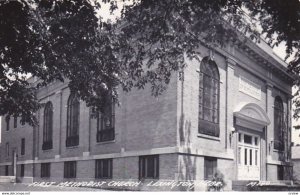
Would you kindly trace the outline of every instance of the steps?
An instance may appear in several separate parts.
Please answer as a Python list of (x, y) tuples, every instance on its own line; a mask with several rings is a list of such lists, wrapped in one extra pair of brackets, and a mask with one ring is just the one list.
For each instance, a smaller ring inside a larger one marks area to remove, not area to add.
[(244, 180), (234, 180), (236, 181), (232, 181), (232, 190), (235, 191), (249, 191), (248, 187), (247, 185), (252, 182), (257, 182), (259, 181)]
[(300, 185), (296, 184), (296, 185), (291, 181), (261, 181), (241, 180), (235, 180), (237, 181), (232, 181), (232, 190), (235, 191), (300, 191)]
[(15, 183), (16, 181), (16, 177), (14, 176), (0, 176), (0, 183)]

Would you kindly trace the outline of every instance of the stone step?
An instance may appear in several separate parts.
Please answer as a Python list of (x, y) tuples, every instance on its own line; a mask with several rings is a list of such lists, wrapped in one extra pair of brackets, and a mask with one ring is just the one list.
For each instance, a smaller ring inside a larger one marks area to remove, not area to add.
[(17, 177), (16, 181), (19, 183), (33, 183), (33, 177)]
[(16, 181), (16, 177), (14, 176), (0, 176), (0, 183), (15, 183)]
[(241, 180), (237, 180), (232, 182), (232, 189), (235, 191), (299, 191), (300, 187), (300, 185), (297, 185), (293, 184), (293, 182), (289, 180), (275, 181), (252, 181), (244, 180), (246, 181)]

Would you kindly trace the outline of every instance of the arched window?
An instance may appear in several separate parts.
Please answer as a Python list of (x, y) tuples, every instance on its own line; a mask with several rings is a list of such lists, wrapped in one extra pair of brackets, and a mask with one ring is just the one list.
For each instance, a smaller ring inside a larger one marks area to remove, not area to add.
[(75, 146), (79, 144), (79, 122), (80, 108), (80, 104), (78, 96), (74, 93), (72, 93), (69, 98), (68, 100), (67, 117), (67, 134), (66, 145), (67, 147), (71, 146)]
[(52, 141), (53, 123), (53, 106), (51, 102), (47, 102), (45, 106), (44, 112), (44, 116), (43, 133), (43, 143), (42, 148), (43, 150), (52, 149), (53, 145)]
[(115, 106), (113, 102), (112, 98), (110, 95), (106, 95), (104, 101), (104, 107), (102, 112), (98, 112), (97, 119), (97, 142), (101, 142), (114, 140), (115, 122)]
[(220, 89), (219, 82), (220, 84), (219, 78), (219, 74), (217, 65), (212, 61), (207, 58), (204, 58), (200, 66), (199, 95), (199, 120), (198, 127), (199, 133), (217, 137), (219, 137), (219, 87)]
[(282, 99), (278, 96), (275, 98), (274, 107), (274, 149), (280, 150), (280, 151), (284, 150), (284, 130), (283, 132), (284, 124), (284, 116), (283, 103)]

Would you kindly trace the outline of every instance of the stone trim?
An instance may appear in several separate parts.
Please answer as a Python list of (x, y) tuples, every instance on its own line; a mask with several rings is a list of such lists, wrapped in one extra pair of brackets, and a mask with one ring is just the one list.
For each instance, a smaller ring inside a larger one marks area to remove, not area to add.
[(213, 136), (202, 134), (203, 133), (198, 133), (197, 137), (211, 140), (218, 141), (220, 142), (222, 140), (220, 139), (222, 138)]
[[(30, 160), (18, 161), (17, 164), (31, 164), (46, 163), (50, 162), (51, 163), (55, 163), (67, 161), (72, 161), (93, 160), (97, 159), (114, 158), (134, 157), (143, 156), (141, 155), (163, 154), (182, 154), (200, 156), (210, 156), (224, 159), (228, 159), (232, 160), (234, 159), (234, 155), (233, 150), (227, 150), (227, 152), (221, 152), (205, 151), (201, 149), (190, 147), (165, 147), (163, 148), (157, 148), (148, 150), (128, 151), (121, 152), (117, 153), (104, 154), (94, 155), (84, 155), (77, 157), (54, 158), (48, 159), (40, 159), (36, 158), (35, 160)], [(0, 163), (0, 166), (7, 165), (12, 165), (12, 163), (10, 162), (2, 162), (4, 163)]]

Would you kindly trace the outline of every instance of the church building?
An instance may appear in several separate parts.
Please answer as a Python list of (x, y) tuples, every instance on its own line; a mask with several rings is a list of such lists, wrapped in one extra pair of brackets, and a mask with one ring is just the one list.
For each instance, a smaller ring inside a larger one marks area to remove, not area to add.
[[(222, 173), (229, 189), (238, 181), (270, 181), (291, 180), (292, 174), (291, 151), (291, 113), (293, 77), (287, 71), (287, 64), (281, 60), (262, 39), (259, 44), (249, 40), (242, 44), (229, 44), (223, 48), (208, 48), (204, 46), (199, 48), (200, 54), (197, 59), (186, 59), (187, 67), (181, 73), (174, 73), (166, 91), (158, 97), (151, 96), (150, 87), (142, 90), (133, 90), (127, 93), (120, 91), (119, 98), (121, 105), (115, 105), (108, 97), (104, 112), (94, 115), (84, 101), (80, 100), (75, 93), (70, 93), (68, 83), (55, 82), (37, 91), (37, 97), (44, 106), (37, 112), (38, 126), (32, 127), (27, 124), (20, 124), (20, 119), (3, 115), (0, 155), (0, 175), (14, 175), (15, 165), (17, 180), (32, 178), (33, 181), (98, 180), (174, 180), (178, 181), (195, 180), (211, 180), (216, 172)], [(38, 81), (31, 77), (32, 84)]]

